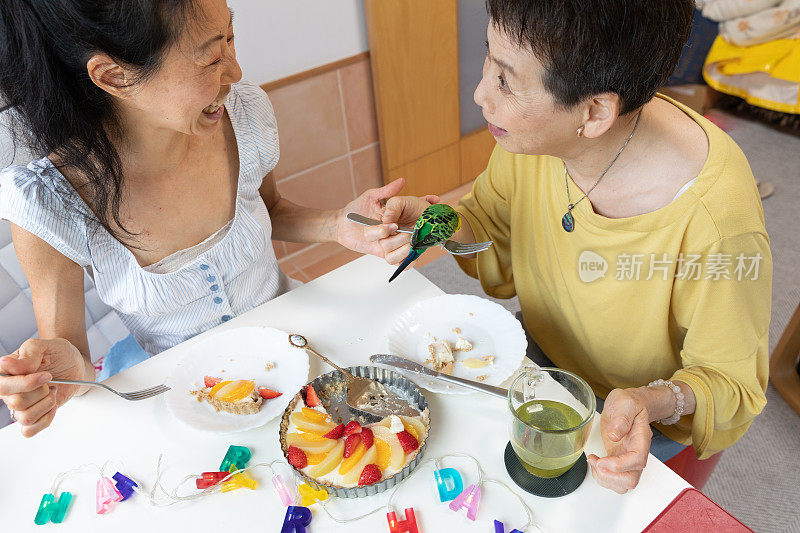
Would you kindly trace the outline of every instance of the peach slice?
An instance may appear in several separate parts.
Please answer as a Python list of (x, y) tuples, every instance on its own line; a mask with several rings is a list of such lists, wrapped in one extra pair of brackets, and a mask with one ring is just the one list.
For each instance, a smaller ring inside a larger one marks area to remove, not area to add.
[[(379, 442), (388, 448), (389, 456), (387, 463), (388, 468), (393, 471), (399, 471), (403, 466), (405, 458), (405, 453), (396, 435), (390, 431), (387, 427), (379, 426), (371, 426), (375, 439), (376, 446)], [(378, 465), (382, 471), (386, 470), (387, 466), (382, 466), (382, 454), (380, 448), (378, 451)]]
[(316, 454), (307, 454), (307, 459), (308, 465), (317, 465), (321, 463), (326, 459), (327, 455), (326, 453), (318, 453)]
[(304, 416), (310, 420), (316, 422), (327, 422), (331, 421), (330, 416), (325, 413), (310, 408), (304, 407), (300, 410)]
[[(309, 475), (316, 478), (323, 476), (331, 472), (341, 462), (344, 451), (344, 440), (341, 439), (336, 441), (336, 445), (327, 455), (325, 459), (318, 464), (313, 466), (309, 470)], [(311, 458), (309, 456), (309, 464)]]
[(362, 457), (365, 453), (366, 449), (363, 442), (359, 442), (355, 449), (350, 456), (342, 461), (338, 471), (339, 475), (344, 475), (348, 473)]
[(333, 448), (336, 446), (337, 441), (328, 439), (324, 439), (321, 441), (311, 440), (298, 433), (287, 433), (286, 438), (287, 445), (296, 446), (308, 454), (316, 454), (329, 452)]
[(377, 461), (377, 448), (373, 445), (362, 455), (360, 459), (343, 477), (343, 481), (346, 486), (357, 484), (364, 467), (369, 464), (375, 464)]
[(317, 433), (323, 435), (332, 430), (335, 426), (329, 417), (318, 421), (313, 420), (309, 418), (303, 413), (296, 412), (291, 414), (290, 418), (297, 428), (302, 431)]

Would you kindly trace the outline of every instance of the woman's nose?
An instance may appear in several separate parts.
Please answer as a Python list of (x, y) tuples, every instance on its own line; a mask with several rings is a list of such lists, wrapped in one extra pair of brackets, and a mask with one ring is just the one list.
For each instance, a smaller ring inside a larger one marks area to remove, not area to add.
[(482, 108), (485, 112), (485, 114), (493, 114), (494, 110), (494, 107), (491, 103), (486, 94), (486, 77), (484, 76), (479, 83), (474, 92), (473, 98), (476, 104)]
[(230, 84), (239, 82), (242, 78), (242, 70), (236, 58), (235, 53), (233, 53), (224, 61), (225, 67), (221, 82), (224, 84)]

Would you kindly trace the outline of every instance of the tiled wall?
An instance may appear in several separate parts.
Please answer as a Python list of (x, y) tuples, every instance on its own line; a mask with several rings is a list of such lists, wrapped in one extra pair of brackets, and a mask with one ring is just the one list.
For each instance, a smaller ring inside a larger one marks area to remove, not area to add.
[[(322, 209), (340, 208), (369, 188), (381, 186), (382, 182), (376, 115), (373, 96), (369, 59), (364, 58), (355, 63), (268, 91), (277, 118), (280, 140), (281, 158), (273, 173), (282, 196), (299, 204)], [(282, 269), (289, 275), (302, 281), (308, 281), (360, 256), (335, 244), (302, 244), (274, 241), (275, 251)]]

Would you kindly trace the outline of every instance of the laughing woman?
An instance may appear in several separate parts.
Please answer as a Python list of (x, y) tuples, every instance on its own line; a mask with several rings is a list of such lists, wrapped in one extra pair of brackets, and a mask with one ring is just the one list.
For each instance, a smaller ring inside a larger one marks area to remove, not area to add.
[(267, 95), (256, 86), (242, 81), (235, 55), (232, 14), (223, 0), (5, 0), (0, 11), (0, 99), (11, 106), (18, 128), (33, 152), (43, 157), (25, 166), (8, 167), (0, 175), (0, 218), (10, 220), (15, 250), (30, 283), (40, 340), (25, 342), (15, 354), (0, 358), (0, 372), (14, 377), (0, 378), (0, 394), (28, 437), (49, 426), (58, 407), (79, 391), (73, 386), (48, 386), (50, 378), (94, 380), (84, 320), (83, 271), (92, 276), (102, 300), (115, 309), (141, 346), (153, 355), (265, 302), (292, 287), (279, 269), (270, 239), (300, 242), (336, 241), (354, 250), (382, 255), (379, 245), (365, 243), (363, 231), (343, 222), (342, 212), (355, 211), (377, 215), (381, 200), (399, 191), (400, 183), (367, 192), (340, 211), (321, 211), (300, 207), (280, 197), (270, 173), (280, 157), (275, 118)]
[[(481, 82), (474, 93), (497, 143), (487, 167), (457, 207), (464, 223), (454, 239), (463, 242), (494, 240), (490, 250), (458, 262), (465, 273), (478, 278), (487, 294), (506, 299), (518, 294), (528, 334), (555, 365), (581, 375), (605, 401), (599, 425), (608, 456), (588, 458), (596, 480), (619, 493), (636, 487), (650, 451), (665, 461), (689, 444), (704, 459), (738, 441), (765, 405), (771, 289), (771, 256), (760, 201), (746, 158), (732, 140), (704, 117), (656, 93), (675, 67), (691, 27), (694, 0), (557, 0), (489, 0), (488, 49)], [(419, 199), (398, 197), (389, 201), (382, 222), (412, 222), (427, 204)], [(376, 230), (390, 263), (397, 264), (409, 253), (407, 234), (382, 235)]]

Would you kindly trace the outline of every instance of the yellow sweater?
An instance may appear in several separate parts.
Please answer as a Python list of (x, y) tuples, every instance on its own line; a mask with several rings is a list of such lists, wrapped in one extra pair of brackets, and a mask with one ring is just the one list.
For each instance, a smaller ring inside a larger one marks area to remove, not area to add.
[[(761, 204), (750, 167), (737, 144), (711, 122), (680, 105), (705, 131), (709, 140), (709, 156), (695, 183), (669, 205), (650, 213), (623, 219), (609, 219), (594, 212), (588, 198), (574, 208), (575, 231), (567, 234), (560, 224), (567, 205), (562, 160), (547, 156), (513, 155), (496, 146), (486, 170), (476, 179), (472, 191), (461, 199), (457, 210), (470, 225), (478, 241), (494, 240), (494, 246), (471, 260), (457, 259), (465, 273), (480, 279), (484, 292), (499, 299), (518, 295), (528, 331), (553, 363), (583, 377), (602, 398), (614, 388), (641, 387), (658, 378), (682, 380), (692, 388), (697, 400), (696, 412), (669, 426), (656, 426), (669, 437), (684, 444), (693, 444), (700, 458), (706, 458), (738, 441), (764, 406), (768, 374), (768, 336), (771, 300), (772, 261)], [(580, 190), (571, 182), (571, 191)]]

